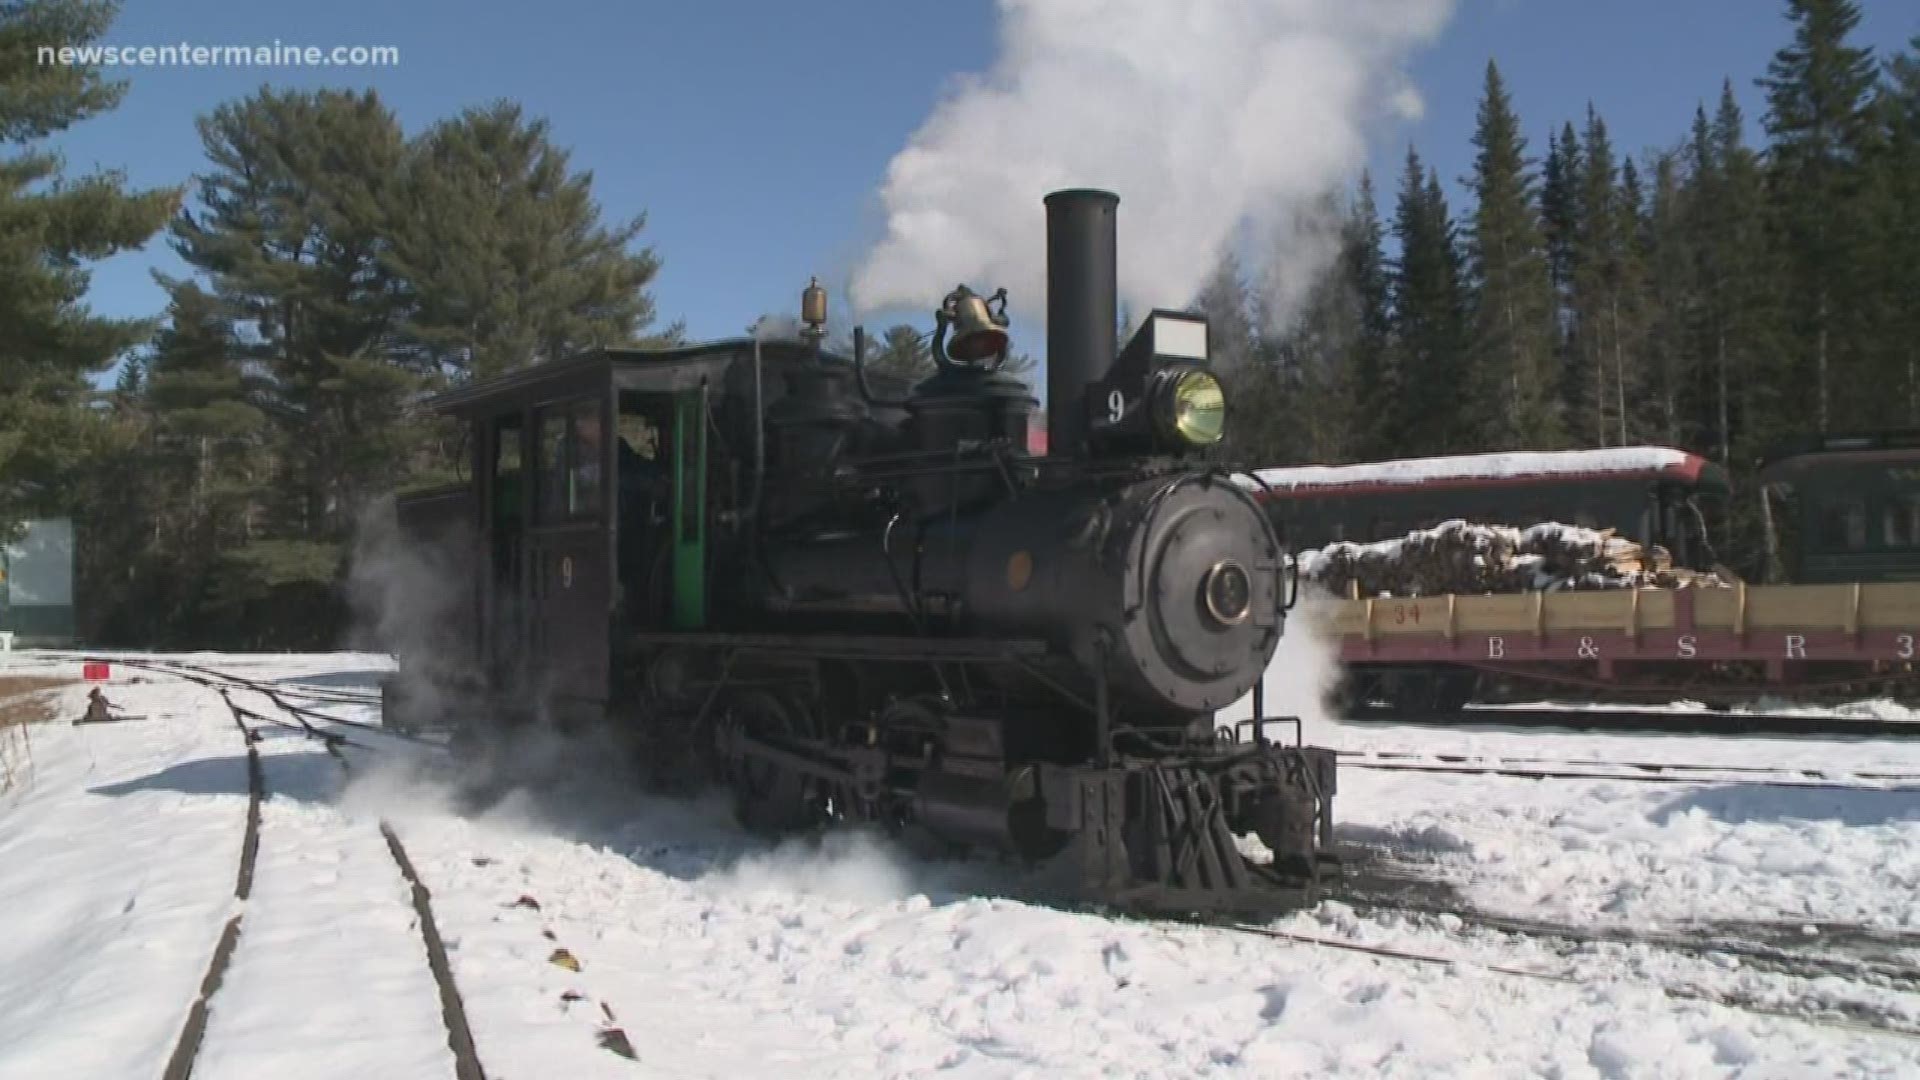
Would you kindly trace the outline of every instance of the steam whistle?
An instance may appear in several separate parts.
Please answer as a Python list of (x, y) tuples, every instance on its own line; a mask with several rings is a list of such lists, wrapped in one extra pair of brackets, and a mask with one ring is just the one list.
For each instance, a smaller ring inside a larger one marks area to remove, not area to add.
[(820, 286), (816, 277), (810, 277), (810, 283), (803, 291), (801, 301), (801, 320), (805, 325), (802, 334), (813, 341), (817, 345), (825, 336), (824, 324), (827, 320), (827, 296), (825, 288)]
[[(937, 326), (932, 346), (934, 358), (942, 368), (982, 366), (989, 371), (997, 370), (1006, 360), (1010, 344), (1009, 319), (1006, 314), (1007, 292), (1003, 287), (990, 297), (983, 298), (963, 284), (948, 294), (935, 313)], [(945, 341), (950, 326), (954, 331), (951, 346)]]

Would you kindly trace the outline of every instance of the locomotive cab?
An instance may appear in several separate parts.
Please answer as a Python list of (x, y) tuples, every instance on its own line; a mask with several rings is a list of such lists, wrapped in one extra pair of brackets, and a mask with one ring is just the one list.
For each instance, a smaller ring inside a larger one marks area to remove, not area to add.
[(716, 595), (709, 573), (715, 521), (737, 521), (780, 450), (754, 432), (761, 409), (804, 398), (805, 363), (835, 365), (850, 378), (851, 364), (836, 357), (814, 358), (802, 342), (740, 339), (663, 350), (600, 350), (443, 394), (434, 406), (467, 424), (471, 487), (464, 511), (472, 536), (476, 631), (466, 643), (470, 661), (498, 699), (512, 700), (520, 709), (564, 718), (605, 716), (612, 695), (621, 638), (632, 631), (697, 631), (709, 627)]

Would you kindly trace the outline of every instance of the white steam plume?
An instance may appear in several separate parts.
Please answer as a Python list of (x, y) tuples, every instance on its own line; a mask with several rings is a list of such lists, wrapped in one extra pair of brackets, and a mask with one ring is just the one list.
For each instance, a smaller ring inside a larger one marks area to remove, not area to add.
[[(1338, 639), (1329, 631), (1330, 617), (1338, 600), (1320, 587), (1303, 584), (1297, 607), (1288, 614), (1278, 647), (1264, 674), (1264, 714), (1275, 717), (1294, 716), (1302, 721), (1302, 740), (1309, 745), (1339, 746), (1340, 719), (1329, 707), (1330, 699), (1345, 677), (1338, 659)], [(1219, 712), (1217, 726), (1227, 727), (1252, 715), (1252, 694), (1248, 694)], [(1275, 735), (1291, 738), (1291, 730)]]
[[(1331, 186), (1349, 180), (1365, 159), (1364, 129), (1378, 116), (1416, 116), (1421, 105), (1402, 70), (1410, 52), (1438, 34), (1453, 0), (1000, 0), (1001, 54), (989, 74), (967, 79), (892, 160), (881, 190), (888, 230), (854, 275), (852, 301), (862, 311), (900, 303), (923, 305), (963, 280), (985, 289), (1005, 285), (1032, 310), (1044, 305), (1044, 194), (1066, 187), (1106, 187), (1122, 197), (1118, 228), (1120, 300), (1134, 311), (1188, 304), (1237, 230), (1249, 224), (1261, 235), (1289, 222)], [(1315, 266), (1265, 269), (1287, 281), (1309, 276)], [(1324, 260), (1323, 251), (1275, 255), (1288, 262)]]

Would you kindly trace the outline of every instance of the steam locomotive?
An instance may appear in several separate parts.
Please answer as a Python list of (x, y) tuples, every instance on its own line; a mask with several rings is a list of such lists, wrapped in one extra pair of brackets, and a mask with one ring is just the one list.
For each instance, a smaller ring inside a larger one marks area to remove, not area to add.
[[(604, 722), (631, 742), (655, 779), (726, 784), (744, 825), (776, 834), (844, 820), (915, 830), (954, 847), (996, 849), (1065, 875), (1055, 887), (1078, 897), (1148, 909), (1275, 909), (1309, 901), (1331, 860), (1335, 754), (1301, 744), (1297, 720), (1265, 716), (1259, 690), (1295, 592), (1290, 559), (1238, 473), (1209, 460), (1227, 421), (1226, 390), (1209, 366), (1205, 319), (1156, 309), (1122, 350), (1116, 348), (1116, 195), (1072, 189), (1047, 196), (1047, 454), (1030, 453), (1025, 435), (1039, 402), (1001, 367), (1010, 349), (1007, 296), (956, 288), (935, 311), (934, 373), (904, 394), (866, 370), (864, 332), (855, 330), (851, 361), (823, 348), (826, 296), (815, 284), (803, 293), (801, 331), (652, 351), (605, 349), (469, 385), (436, 398), (433, 407), (467, 425), (471, 482), (397, 500), (404, 535), (457, 570), (458, 589), (438, 613), (439, 640), (415, 636), (387, 690), (390, 717), (420, 721), (431, 706), (468, 720)], [(1253, 718), (1222, 730), (1215, 712), (1253, 693)]]

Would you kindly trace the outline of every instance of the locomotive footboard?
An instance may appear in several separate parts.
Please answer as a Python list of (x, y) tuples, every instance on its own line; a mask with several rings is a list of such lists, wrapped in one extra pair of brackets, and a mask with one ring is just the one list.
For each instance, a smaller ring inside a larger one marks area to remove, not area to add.
[[(1261, 743), (1233, 747), (1227, 756), (1128, 761), (1109, 769), (1046, 769), (1043, 783), (1049, 824), (1073, 835), (1064, 857), (1077, 879), (1071, 886), (1083, 898), (1136, 910), (1167, 913), (1205, 912), (1272, 913), (1313, 904), (1318, 897), (1324, 852), (1331, 852), (1336, 760), (1331, 750)], [(1265, 857), (1250, 856), (1248, 848), (1265, 847)]]

